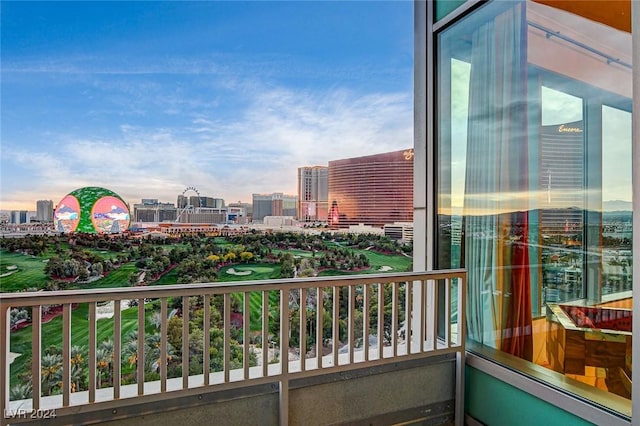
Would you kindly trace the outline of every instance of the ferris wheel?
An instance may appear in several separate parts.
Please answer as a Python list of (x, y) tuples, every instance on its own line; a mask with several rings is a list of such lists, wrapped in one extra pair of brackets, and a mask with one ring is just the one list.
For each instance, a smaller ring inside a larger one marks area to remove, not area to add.
[[(192, 186), (188, 187), (182, 192), (182, 196), (186, 198), (187, 200), (187, 207), (202, 207), (201, 204), (201, 200), (199, 191), (195, 188), (195, 187)], [(186, 195), (190, 193), (194, 193), (197, 197), (197, 205), (190, 205), (190, 198), (194, 196), (192, 195), (190, 196)]]
[[(179, 222), (182, 215), (187, 211), (193, 212), (197, 208), (199, 209), (201, 206), (201, 199), (199, 191), (193, 186), (189, 186), (182, 192), (181, 196), (187, 201), (185, 205), (179, 212), (176, 218), (175, 222)], [(194, 197), (192, 193), (195, 193), (196, 199), (198, 204), (194, 206), (194, 205), (190, 203), (190, 199)]]

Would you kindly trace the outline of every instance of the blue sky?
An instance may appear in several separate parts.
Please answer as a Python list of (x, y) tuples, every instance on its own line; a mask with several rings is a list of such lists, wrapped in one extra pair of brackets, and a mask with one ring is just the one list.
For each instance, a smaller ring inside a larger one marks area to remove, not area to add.
[(148, 197), (171, 203), (186, 187), (195, 186), (202, 195), (250, 203), (252, 193), (296, 192), (297, 166), (326, 165), (330, 160), (402, 149), (412, 146), (413, 87), (413, 1), (392, 1), (192, 2), (188, 1), (86, 2), (1, 2), (1, 157), (0, 208), (34, 210), (37, 199), (61, 200), (66, 193), (83, 186), (105, 186), (132, 204)]

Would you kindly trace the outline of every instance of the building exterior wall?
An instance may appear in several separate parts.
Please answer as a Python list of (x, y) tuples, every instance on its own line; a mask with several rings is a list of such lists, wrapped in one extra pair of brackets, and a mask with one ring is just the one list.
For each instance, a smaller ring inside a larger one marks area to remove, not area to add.
[(274, 193), (270, 194), (253, 194), (253, 208), (252, 221), (262, 221), (265, 216), (297, 216), (297, 197), (280, 193)]
[(302, 167), (298, 168), (298, 195), (299, 203), (297, 216), (300, 221), (305, 222), (326, 222), (328, 209), (328, 167), (324, 166), (315, 166), (311, 167)]
[(24, 224), (28, 223), (29, 220), (28, 215), (28, 211), (11, 211), (10, 218), (10, 223), (15, 224)]
[(38, 200), (36, 204), (36, 219), (40, 222), (53, 222), (53, 200)]
[(413, 149), (408, 149), (399, 151), (354, 158), (330, 161), (328, 170), (329, 208), (329, 225), (334, 228), (341, 228), (359, 224), (382, 226), (388, 223), (403, 221), (413, 221)]

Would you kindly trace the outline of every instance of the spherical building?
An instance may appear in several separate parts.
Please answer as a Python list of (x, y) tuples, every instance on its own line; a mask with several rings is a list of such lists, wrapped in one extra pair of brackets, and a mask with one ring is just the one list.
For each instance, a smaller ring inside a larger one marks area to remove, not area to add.
[(64, 197), (58, 204), (54, 214), (54, 221), (56, 228), (59, 232), (110, 233), (118, 233), (128, 229), (130, 222), (130, 214), (128, 206), (121, 197), (112, 191), (101, 187), (85, 187), (74, 190)]

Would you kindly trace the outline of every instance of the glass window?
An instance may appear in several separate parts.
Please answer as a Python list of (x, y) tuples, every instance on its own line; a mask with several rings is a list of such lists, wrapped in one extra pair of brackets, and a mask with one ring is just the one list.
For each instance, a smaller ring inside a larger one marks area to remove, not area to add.
[(438, 268), (467, 268), (467, 336), (473, 347), (486, 347), (533, 362), (625, 398), (630, 398), (631, 350), (630, 342), (631, 302), (631, 33), (589, 19), (580, 10), (566, 11), (535, 2), (490, 2), (437, 35), (437, 169), (436, 262)]

